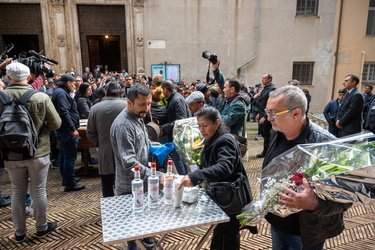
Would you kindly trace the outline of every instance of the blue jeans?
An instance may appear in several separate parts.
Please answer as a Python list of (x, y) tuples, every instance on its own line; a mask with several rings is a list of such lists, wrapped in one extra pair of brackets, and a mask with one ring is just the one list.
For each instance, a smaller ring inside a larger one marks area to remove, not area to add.
[(62, 184), (66, 186), (72, 186), (76, 184), (74, 170), (75, 163), (77, 156), (77, 150), (78, 138), (73, 139), (71, 132), (68, 131), (64, 132), (59, 131), (55, 131), (57, 139), (58, 139), (60, 148), (59, 161), (60, 172), (62, 177)]
[(297, 235), (290, 234), (286, 232), (279, 230), (272, 226), (271, 227), (272, 245), (272, 249), (275, 250), (323, 250), (324, 242), (324, 241), (316, 246), (308, 248), (303, 247), (302, 244), (301, 237)]
[(175, 146), (174, 150), (172, 152), (172, 160), (175, 165), (177, 171), (179, 175), (186, 175), (187, 173), (187, 168), (180, 155), (177, 151)]

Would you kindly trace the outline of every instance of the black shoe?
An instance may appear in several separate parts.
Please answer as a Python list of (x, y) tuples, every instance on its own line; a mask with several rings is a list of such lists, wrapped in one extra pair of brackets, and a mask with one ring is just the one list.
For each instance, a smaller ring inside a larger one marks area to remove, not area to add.
[(4, 207), (10, 205), (11, 203), (11, 199), (6, 199), (2, 197), (0, 197), (0, 207)]
[[(76, 183), (80, 181), (82, 179), (79, 177), (74, 177)], [(63, 183), (62, 186), (65, 186)]]
[(144, 247), (148, 250), (150, 250), (154, 248), (155, 246), (155, 244), (152, 238), (150, 237), (146, 238), (144, 238), (140, 240)]
[(15, 241), (18, 242), (22, 242), (24, 240), (25, 236), (26, 235), (18, 236), (15, 234)]
[(85, 185), (75, 183), (77, 184), (73, 185), (69, 185), (65, 186), (64, 192), (76, 191), (81, 190), (85, 188)]
[(40, 238), (41, 238), (47, 235), (48, 234), (57, 227), (57, 222), (47, 222), (47, 229), (43, 231), (37, 231), (37, 237)]
[(257, 154), (256, 157), (259, 158), (264, 158), (265, 156), (265, 154), (263, 153), (259, 154)]
[(252, 234), (257, 234), (258, 232), (257, 226), (245, 226), (241, 228), (241, 230), (245, 229), (249, 230)]

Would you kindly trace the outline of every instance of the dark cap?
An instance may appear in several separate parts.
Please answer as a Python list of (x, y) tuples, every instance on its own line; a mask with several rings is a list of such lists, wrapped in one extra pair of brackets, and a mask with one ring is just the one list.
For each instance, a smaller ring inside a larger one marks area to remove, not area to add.
[(60, 85), (64, 85), (66, 82), (71, 81), (75, 81), (74, 77), (72, 75), (68, 74), (63, 74), (65, 75), (62, 75), (58, 82), (55, 84)]
[(208, 88), (204, 83), (200, 83), (196, 86), (196, 90), (197, 90), (203, 93), (204, 94), (208, 89)]

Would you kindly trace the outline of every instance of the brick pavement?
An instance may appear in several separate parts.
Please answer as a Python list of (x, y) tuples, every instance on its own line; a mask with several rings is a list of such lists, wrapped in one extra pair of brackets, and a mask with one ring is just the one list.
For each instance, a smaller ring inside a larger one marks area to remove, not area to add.
[[(99, 176), (83, 177), (80, 182), (86, 185), (86, 189), (78, 192), (64, 193), (60, 178), (58, 169), (50, 169), (47, 186), (48, 196), (48, 217), (50, 221), (58, 221), (59, 225), (56, 231), (41, 240), (35, 237), (34, 218), (27, 218), (28, 227), (27, 240), (21, 243), (14, 243), (13, 224), (11, 218), (11, 206), (0, 208), (0, 249), (126, 249), (126, 244), (119, 244), (107, 246), (102, 244), (101, 223), (99, 201), (101, 192)], [(345, 214), (346, 230), (339, 236), (326, 241), (325, 249), (375, 249), (375, 206), (367, 206), (355, 205)], [(262, 160), (254, 156), (262, 151), (262, 140), (256, 141), (254, 139), (256, 128), (256, 123), (248, 123), (249, 155), (249, 160), (244, 162), (251, 182), (251, 186), (255, 197), (259, 194), (256, 178), (259, 174)], [(205, 232), (208, 227), (201, 227), (185, 231), (172, 233), (166, 237), (162, 246), (166, 249), (191, 249)], [(245, 230), (241, 232), (241, 249), (271, 249), (270, 228), (267, 222), (263, 221), (258, 226), (260, 231), (256, 236)], [(8, 176), (5, 172), (1, 188), (4, 194), (10, 194), (10, 184)], [(203, 249), (209, 249), (209, 240)]]

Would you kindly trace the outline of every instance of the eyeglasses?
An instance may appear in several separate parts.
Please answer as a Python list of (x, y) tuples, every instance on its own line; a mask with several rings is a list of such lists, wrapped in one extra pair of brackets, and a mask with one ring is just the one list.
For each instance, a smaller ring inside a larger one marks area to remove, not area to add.
[(285, 110), (277, 113), (272, 112), (266, 109), (265, 110), (266, 115), (271, 117), (272, 119), (276, 119), (277, 117), (278, 116), (289, 112), (295, 109), (296, 108), (292, 108), (292, 109)]

